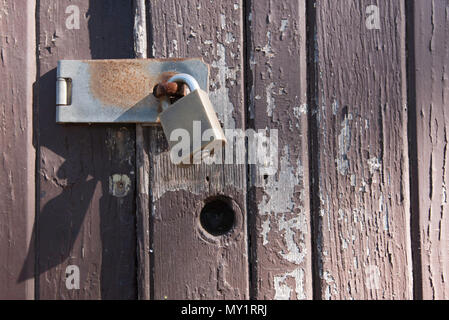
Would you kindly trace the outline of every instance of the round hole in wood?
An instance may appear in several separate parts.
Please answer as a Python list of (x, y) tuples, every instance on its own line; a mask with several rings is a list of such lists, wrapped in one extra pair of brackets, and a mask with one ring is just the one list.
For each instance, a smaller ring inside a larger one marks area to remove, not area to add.
[(200, 216), (200, 222), (203, 229), (209, 233), (214, 236), (220, 236), (224, 235), (228, 233), (233, 229), (236, 217), (235, 218), (235, 213), (230, 202), (225, 198), (214, 198), (207, 202), (201, 211)]

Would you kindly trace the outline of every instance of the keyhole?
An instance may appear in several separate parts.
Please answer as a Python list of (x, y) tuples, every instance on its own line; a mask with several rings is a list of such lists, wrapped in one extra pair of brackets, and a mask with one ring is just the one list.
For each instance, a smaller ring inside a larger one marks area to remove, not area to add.
[(225, 198), (216, 198), (206, 203), (200, 214), (200, 222), (203, 229), (209, 233), (214, 236), (219, 236), (224, 235), (228, 233), (233, 229), (235, 221), (235, 213), (229, 201)]

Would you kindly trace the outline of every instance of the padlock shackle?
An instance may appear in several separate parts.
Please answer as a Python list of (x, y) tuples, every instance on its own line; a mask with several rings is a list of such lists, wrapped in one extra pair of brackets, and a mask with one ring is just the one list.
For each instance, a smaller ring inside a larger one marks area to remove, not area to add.
[(200, 88), (200, 87), (196, 79), (192, 76), (188, 74), (180, 73), (182, 74), (177, 74), (171, 77), (168, 81), (169, 82), (182, 82), (186, 84), (189, 88), (191, 92), (192, 92)]

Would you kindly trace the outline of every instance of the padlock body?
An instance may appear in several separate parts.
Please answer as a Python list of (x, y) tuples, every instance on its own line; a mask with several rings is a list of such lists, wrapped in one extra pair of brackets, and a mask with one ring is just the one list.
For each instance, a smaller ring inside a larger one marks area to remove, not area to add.
[[(206, 92), (200, 89), (197, 89), (182, 98), (169, 107), (160, 114), (160, 121), (169, 144), (170, 149), (181, 141), (177, 140), (178, 131), (174, 133), (176, 129), (183, 129), (187, 131), (190, 142), (189, 154), (182, 155), (182, 163), (191, 163), (195, 156), (197, 157), (201, 151), (206, 150), (210, 152), (216, 148), (220, 148), (227, 142), (223, 131), (221, 127), (215, 111)], [(207, 129), (206, 136), (207, 141), (203, 141), (203, 135)]]

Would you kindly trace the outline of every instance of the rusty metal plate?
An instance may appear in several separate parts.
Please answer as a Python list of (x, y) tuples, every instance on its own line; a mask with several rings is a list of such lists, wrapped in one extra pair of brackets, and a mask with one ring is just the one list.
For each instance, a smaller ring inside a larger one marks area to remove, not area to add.
[(56, 123), (128, 123), (159, 124), (160, 101), (153, 96), (152, 92), (155, 85), (163, 80), (167, 80), (176, 73), (186, 73), (191, 75), (196, 79), (203, 90), (208, 91), (208, 85), (209, 67), (199, 58), (190, 59), (134, 59), (112, 60), (62, 60), (58, 61), (57, 78)]

